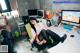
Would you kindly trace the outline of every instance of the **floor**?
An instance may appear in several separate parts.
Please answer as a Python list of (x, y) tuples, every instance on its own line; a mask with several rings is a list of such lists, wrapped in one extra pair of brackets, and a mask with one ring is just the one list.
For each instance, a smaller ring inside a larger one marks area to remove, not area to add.
[(18, 52), (16, 53), (35, 53), (35, 51), (31, 51), (30, 48), (31, 48), (31, 44), (27, 41), (25, 39), (23, 40), (18, 42), (15, 47), (14, 50)]
[[(61, 42), (57, 45), (47, 50), (49, 53), (80, 53), (80, 34), (78, 34), (75, 30), (71, 31), (67, 31), (65, 28), (65, 31), (61, 25), (57, 27), (55, 27), (53, 26), (49, 28), (51, 30), (55, 32), (61, 36), (61, 37), (65, 34), (67, 34), (67, 39), (63, 42), (65, 43), (61, 43)], [(18, 52), (16, 53), (39, 53), (35, 50), (36, 51), (31, 51), (30, 48), (31, 48), (31, 44), (27, 41), (25, 39), (21, 41), (17, 43), (17, 44), (14, 49), (16, 49), (14, 50)], [(74, 35), (74, 37), (69, 37), (72, 35)], [(41, 51), (40, 53), (42, 53)]]

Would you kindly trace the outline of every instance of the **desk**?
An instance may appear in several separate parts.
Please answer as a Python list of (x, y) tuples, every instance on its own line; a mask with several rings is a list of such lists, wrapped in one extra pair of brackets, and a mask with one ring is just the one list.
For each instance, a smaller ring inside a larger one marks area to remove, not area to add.
[[(61, 37), (65, 34), (67, 34), (67, 39), (63, 42), (65, 43), (61, 43), (61, 42), (57, 45), (53, 47), (48, 49), (47, 51), (50, 53), (80, 53), (80, 34), (78, 34), (76, 30), (68, 31), (65, 30), (62, 25), (57, 26), (59, 27), (50, 26), (52, 27), (48, 28), (60, 35)], [(73, 37), (69, 37), (72, 35), (76, 35)]]

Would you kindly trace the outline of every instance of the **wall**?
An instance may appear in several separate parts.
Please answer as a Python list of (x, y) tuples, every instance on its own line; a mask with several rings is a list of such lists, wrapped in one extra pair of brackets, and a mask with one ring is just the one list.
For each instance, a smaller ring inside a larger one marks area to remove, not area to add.
[(39, 0), (27, 0), (29, 5), (29, 9), (40, 9), (40, 7)]
[(52, 0), (39, 0), (40, 4), (40, 9), (44, 9), (45, 10), (46, 9), (51, 10), (52, 8)]
[(41, 4), (40, 8), (43, 9), (51, 9), (55, 10), (58, 9), (71, 10), (80, 10), (80, 3), (76, 4), (78, 3), (73, 4), (75, 3), (71, 4), (67, 3), (62, 3), (56, 4), (58, 3), (53, 3), (53, 1), (66, 1), (77, 2), (75, 1), (80, 2), (80, 0), (40, 0), (40, 6)]
[(71, 3), (58, 3), (60, 4), (55, 3), (55, 5), (53, 2), (53, 6), (52, 9), (58, 9), (71, 10), (79, 10), (80, 8), (80, 3), (73, 3), (74, 2), (80, 1), (78, 0), (69, 0), (71, 1), (67, 0), (64, 0), (67, 1), (71, 2), (69, 1), (73, 2)]
[[(40, 9), (39, 0), (10, 0), (11, 6), (13, 10), (17, 8), (19, 10), (20, 16), (23, 16), (28, 15), (27, 10), (30, 9)], [(17, 6), (15, 5), (16, 3), (17, 1)]]
[[(45, 9), (52, 10), (62, 9), (67, 10), (80, 10), (80, 2), (79, 4), (75, 3), (77, 4), (70, 4), (62, 3), (56, 4), (58, 3), (53, 3), (53, 1), (80, 1), (80, 0), (16, 0), (17, 1), (18, 9), (20, 13), (21, 17), (23, 15), (28, 15), (27, 10), (30, 9), (42, 9), (47, 10)], [(9, 0), (13, 2), (14, 0)], [(14, 4), (13, 6), (15, 6)], [(15, 5), (15, 2), (14, 3)], [(11, 4), (12, 4), (12, 3), (11, 2)]]
[(17, 0), (17, 4), (20, 16), (24, 16), (27, 15), (27, 11), (29, 7), (28, 4), (29, 3), (25, 0)]

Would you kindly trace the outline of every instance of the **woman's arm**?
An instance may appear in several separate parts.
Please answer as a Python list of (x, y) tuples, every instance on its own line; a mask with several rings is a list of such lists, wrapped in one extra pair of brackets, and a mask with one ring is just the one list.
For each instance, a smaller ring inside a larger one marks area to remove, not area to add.
[(36, 35), (36, 42), (39, 43), (40, 43), (39, 38), (38, 40), (38, 35)]
[(30, 43), (33, 43), (36, 37), (36, 33), (35, 32), (31, 27), (32, 37), (30, 40)]

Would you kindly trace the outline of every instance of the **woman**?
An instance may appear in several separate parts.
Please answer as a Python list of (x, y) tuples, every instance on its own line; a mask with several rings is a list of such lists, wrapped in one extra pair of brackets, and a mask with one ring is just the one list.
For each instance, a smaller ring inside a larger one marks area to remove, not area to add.
[[(57, 34), (50, 30), (49, 30), (47, 26), (42, 24), (43, 23), (38, 23), (37, 19), (35, 18), (31, 18), (30, 21), (33, 29), (35, 30), (36, 36), (35, 35), (36, 42), (38, 46), (38, 50), (40, 50), (44, 48), (46, 48), (46, 46), (51, 47), (56, 45), (60, 42), (62, 42), (63, 43), (67, 36), (68, 35), (63, 35), (65, 36), (61, 37)], [(53, 41), (50, 40), (51, 38), (52, 40)], [(54, 42), (55, 40), (55, 44)]]

